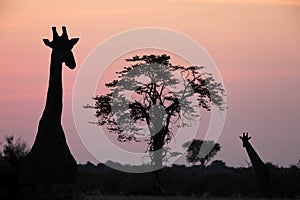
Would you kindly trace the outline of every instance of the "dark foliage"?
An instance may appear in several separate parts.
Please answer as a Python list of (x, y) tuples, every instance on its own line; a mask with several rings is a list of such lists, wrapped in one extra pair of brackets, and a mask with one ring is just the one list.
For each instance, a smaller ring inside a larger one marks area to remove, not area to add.
[(187, 154), (186, 158), (187, 162), (195, 164), (195, 163), (199, 162), (202, 167), (206, 165), (217, 153), (217, 152), (221, 150), (221, 147), (219, 143), (215, 143), (214, 141), (206, 141), (195, 139), (191, 142), (188, 142), (184, 144), (183, 145), (184, 148), (188, 148), (187, 150)]
[[(175, 165), (162, 169), (160, 174), (162, 183), (165, 185), (165, 189), (168, 195), (184, 195), (188, 196), (193, 195), (200, 196), (231, 197), (235, 196), (244, 197), (259, 197), (260, 195), (256, 188), (256, 181), (252, 167), (246, 168), (235, 168), (227, 167), (223, 161), (213, 161), (208, 167), (201, 167), (197, 166), (187, 167), (183, 165)], [(116, 171), (102, 164), (94, 165), (90, 163), (84, 165), (79, 165), (79, 174), (78, 183), (81, 191), (87, 194), (94, 194), (98, 193), (102, 194), (125, 195), (159, 195), (159, 189), (155, 186), (155, 181), (151, 173), (137, 174), (133, 174)], [(277, 167), (271, 168), (271, 189), (273, 197), (282, 198), (288, 197), (295, 198), (300, 196), (300, 168), (293, 166), (289, 168), (279, 168)]]
[[(20, 138), (19, 137), (16, 141), (14, 138), (14, 136), (7, 136), (5, 139), (5, 141), (3, 147), (3, 153), (2, 157), (8, 161), (9, 163), (16, 164), (18, 160), (28, 154), (29, 150), (26, 143)], [(1, 153), (0, 155), (1, 157)]]
[(4, 143), (2, 146), (2, 151), (0, 148), (0, 199), (14, 199), (17, 193), (19, 185), (18, 184), (18, 172), (19, 162), (21, 158), (28, 154), (29, 150), (26, 143), (20, 138), (19, 137), (16, 141), (13, 136), (7, 136), (5, 139)]

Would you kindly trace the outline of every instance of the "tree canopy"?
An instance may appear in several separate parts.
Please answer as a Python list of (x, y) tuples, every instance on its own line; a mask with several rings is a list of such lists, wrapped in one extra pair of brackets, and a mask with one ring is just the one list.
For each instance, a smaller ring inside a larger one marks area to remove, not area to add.
[(109, 131), (118, 134), (118, 140), (122, 142), (131, 141), (147, 141), (151, 158), (155, 164), (161, 165), (163, 159), (168, 152), (164, 148), (174, 137), (174, 127), (192, 126), (192, 122), (198, 115), (197, 111), (201, 108), (210, 112), (211, 106), (216, 106), (222, 110), (226, 107), (224, 100), (225, 91), (221, 83), (216, 82), (211, 74), (203, 72), (204, 66), (191, 66), (187, 67), (170, 64), (170, 56), (164, 54), (162, 55), (150, 55), (136, 56), (125, 60), (132, 65), (124, 67), (122, 71), (116, 72), (119, 77), (104, 85), (112, 90), (110, 93), (94, 97), (95, 102), (96, 116), (98, 119), (98, 125), (106, 126)]

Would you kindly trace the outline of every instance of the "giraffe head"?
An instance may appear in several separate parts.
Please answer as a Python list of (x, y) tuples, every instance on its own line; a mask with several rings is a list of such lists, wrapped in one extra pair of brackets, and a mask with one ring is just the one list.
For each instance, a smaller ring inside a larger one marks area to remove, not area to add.
[(249, 144), (249, 140), (252, 138), (249, 136), (248, 137), (248, 132), (243, 132), (243, 136), (240, 136), (240, 140), (241, 139), (243, 143), (243, 147), (245, 147)]
[(64, 27), (63, 25), (62, 30), (63, 32), (61, 36), (59, 36), (56, 30), (56, 27), (52, 27), (53, 36), (53, 40), (51, 42), (47, 39), (43, 39), (44, 42), (46, 46), (50, 47), (52, 50), (52, 54), (57, 60), (57, 61), (62, 63), (64, 62), (66, 66), (67, 66), (71, 69), (73, 69), (76, 67), (76, 63), (72, 51), (73, 46), (78, 42), (79, 38), (75, 38), (69, 39), (67, 33), (65, 25)]

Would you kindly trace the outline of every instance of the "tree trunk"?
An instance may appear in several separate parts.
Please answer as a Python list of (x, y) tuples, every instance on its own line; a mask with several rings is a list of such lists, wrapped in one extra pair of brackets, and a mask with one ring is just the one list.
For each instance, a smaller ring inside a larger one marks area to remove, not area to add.
[(150, 154), (152, 154), (151, 159), (152, 157), (152, 162), (157, 170), (154, 173), (156, 185), (158, 189), (158, 195), (167, 195), (167, 194), (160, 179), (160, 175), (161, 169), (163, 166), (163, 150), (164, 142), (166, 134), (164, 127), (163, 129), (159, 131), (159, 132), (152, 136), (150, 151)]

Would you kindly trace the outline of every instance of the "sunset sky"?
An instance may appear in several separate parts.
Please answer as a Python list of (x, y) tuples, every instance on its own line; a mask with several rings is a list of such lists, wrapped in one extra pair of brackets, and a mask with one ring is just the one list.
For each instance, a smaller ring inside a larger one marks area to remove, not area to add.
[(63, 76), (64, 90), (64, 106), (62, 122), (69, 146), (78, 163), (84, 163), (88, 160), (98, 163), (84, 147), (79, 138), (75, 128), (72, 112), (72, 92), (77, 73), (84, 60), (96, 46), (111, 36), (127, 30), (146, 27), (155, 27), (171, 29), (182, 33), (194, 39), (205, 48), (217, 65), (222, 76), (227, 92), (228, 109), (224, 129), (218, 141), (223, 147), (215, 159), (222, 159), (230, 166), (239, 166), (246, 165), (245, 160), (249, 160), (238, 137), (244, 131), (248, 131), (252, 137), (251, 141), (264, 161), (284, 166), (297, 163), (300, 158), (300, 51), (300, 1), (296, 0), (165, 0), (139, 1), (135, 0), (123, 1), (100, 1), (96, 0), (86, 1), (69, 1), (48, 0), (44, 1), (30, 0), (1, 0), (0, 5), (0, 73), (0, 142), (7, 135), (21, 136), (30, 146), (33, 144), (38, 125), (44, 106), (48, 80), (51, 50), (43, 44), (42, 38), (52, 39), (51, 26), (57, 26), (60, 33), (62, 25), (67, 26), (69, 37), (79, 37), (80, 39), (73, 51), (77, 62), (77, 67), (74, 71), (64, 68)]

